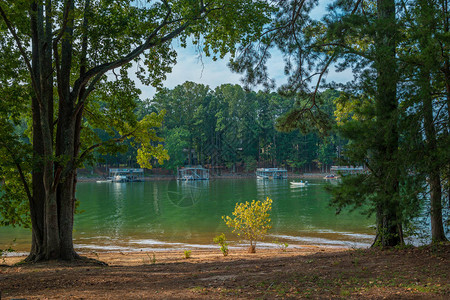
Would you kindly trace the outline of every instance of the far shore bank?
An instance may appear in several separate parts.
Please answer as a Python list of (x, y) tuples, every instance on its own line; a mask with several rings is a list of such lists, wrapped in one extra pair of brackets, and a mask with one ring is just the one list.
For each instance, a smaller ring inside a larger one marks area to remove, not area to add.
[[(228, 173), (220, 175), (211, 175), (210, 180), (232, 179), (255, 178), (256, 180), (256, 175), (253, 173)], [(303, 174), (297, 173), (288, 173), (288, 177), (286, 180), (293, 179), (291, 178), (300, 179), (309, 179), (307, 178), (316, 179), (321, 179), (331, 173), (301, 173)], [(147, 175), (143, 177), (143, 181), (157, 181), (172, 180), (176, 180), (176, 176), (172, 175)], [(78, 175), (78, 182), (92, 182), (104, 180), (107, 178), (104, 176), (92, 176)]]

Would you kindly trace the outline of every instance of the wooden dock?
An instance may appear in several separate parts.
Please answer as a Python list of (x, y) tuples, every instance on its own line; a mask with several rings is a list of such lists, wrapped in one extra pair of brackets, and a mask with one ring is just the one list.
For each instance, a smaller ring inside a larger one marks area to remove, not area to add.
[(209, 170), (200, 166), (184, 166), (186, 167), (178, 168), (177, 173), (177, 179), (186, 181), (191, 180), (209, 180), (210, 176), (209, 174)]
[(286, 169), (276, 168), (257, 168), (256, 173), (257, 179), (287, 179), (288, 175), (287, 176), (287, 171)]
[(112, 168), (110, 169), (109, 170), (109, 175), (108, 179), (114, 182), (130, 182), (143, 181), (144, 173), (144, 169), (130, 168), (125, 168), (121, 169), (117, 168)]

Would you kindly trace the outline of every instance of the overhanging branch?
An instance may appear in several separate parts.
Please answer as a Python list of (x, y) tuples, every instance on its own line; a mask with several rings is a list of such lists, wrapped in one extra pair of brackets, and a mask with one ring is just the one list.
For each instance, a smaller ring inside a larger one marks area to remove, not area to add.
[(31, 79), (33, 88), (36, 94), (36, 97), (39, 103), (43, 103), (42, 102), (40, 98), (40, 95), (36, 79), (35, 80), (34, 74), (31, 63), (21, 42), (20, 39), (17, 34), (14, 27), (8, 18), (6, 14), (1, 5), (0, 6), (0, 14), (5, 22), (9, 31), (13, 37), (16, 43), (22, 57), (25, 63), (30, 74)]
[(119, 143), (122, 142), (128, 137), (134, 134), (135, 131), (131, 131), (133, 132), (128, 133), (117, 138), (112, 139), (98, 143), (91, 146), (85, 150), (83, 152), (79, 157), (77, 160), (79, 162), (83, 161), (86, 156), (94, 150), (102, 146), (109, 144)]
[(31, 203), (32, 199), (32, 195), (27, 181), (20, 162), (18, 158), (17, 158), (15, 154), (16, 152), (8, 146), (8, 144), (1, 141), (0, 140), (0, 145), (1, 145), (7, 150), (11, 157), (13, 162), (17, 169), (19, 173), (19, 175), (28, 199)]

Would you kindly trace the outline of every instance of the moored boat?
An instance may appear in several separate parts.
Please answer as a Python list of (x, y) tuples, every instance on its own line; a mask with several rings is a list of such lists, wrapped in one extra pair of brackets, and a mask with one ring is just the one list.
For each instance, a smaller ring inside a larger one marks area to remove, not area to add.
[(308, 185), (308, 181), (301, 181), (299, 182), (290, 182), (292, 188), (293, 187), (303, 187)]

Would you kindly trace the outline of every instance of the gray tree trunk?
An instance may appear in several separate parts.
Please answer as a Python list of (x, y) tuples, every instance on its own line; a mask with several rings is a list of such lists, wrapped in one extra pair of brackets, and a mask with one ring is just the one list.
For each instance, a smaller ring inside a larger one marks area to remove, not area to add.
[(426, 138), (428, 158), (427, 165), (428, 170), (427, 172), (429, 177), (428, 181), (430, 186), (431, 223), (432, 241), (446, 241), (446, 238), (442, 218), (442, 190), (440, 174), (441, 174), (441, 165), (438, 160), (436, 133), (434, 122), (430, 80), (428, 71), (422, 71), (420, 80), (421, 92), (421, 97), (423, 101), (424, 125)]
[(376, 145), (374, 157), (377, 165), (377, 176), (379, 184), (379, 192), (377, 206), (377, 236), (381, 245), (385, 247), (395, 246), (399, 244), (403, 243), (403, 237), (401, 223), (399, 216), (399, 168), (396, 161), (398, 157), (397, 100), (397, 75), (395, 53), (397, 35), (395, 15), (395, 0), (377, 0), (377, 7), (378, 21), (375, 42), (376, 53), (375, 66), (378, 76), (377, 75), (376, 115), (377, 121)]

